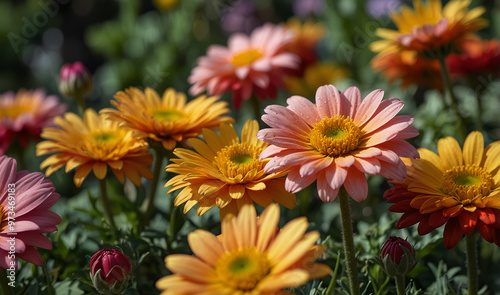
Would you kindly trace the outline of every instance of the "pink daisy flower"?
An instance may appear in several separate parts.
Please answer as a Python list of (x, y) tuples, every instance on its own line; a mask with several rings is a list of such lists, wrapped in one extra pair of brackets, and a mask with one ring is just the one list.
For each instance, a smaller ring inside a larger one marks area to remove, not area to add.
[(30, 139), (39, 140), (42, 128), (53, 126), (53, 118), (62, 114), (66, 111), (67, 107), (59, 102), (57, 96), (46, 96), (45, 91), (40, 89), (33, 91), (29, 91), (21, 89), (16, 94), (12, 92), (8, 92), (0, 96), (0, 154), (4, 154), (9, 147), (13, 140), (17, 139), (24, 148), (29, 144)]
[[(52, 249), (52, 244), (42, 233), (57, 231), (56, 224), (61, 223), (61, 218), (55, 213), (48, 210), (59, 198), (51, 181), (45, 179), (43, 174), (39, 172), (31, 173), (24, 171), (17, 172), (17, 164), (15, 159), (5, 156), (0, 156), (0, 268), (10, 269), (12, 261), (17, 266), (16, 257), (39, 266), (43, 263), (40, 253), (33, 247)], [(15, 247), (15, 255), (13, 251)]]
[(292, 96), (287, 100), (288, 106), (271, 105), (265, 108), (266, 113), (261, 119), (272, 128), (260, 130), (257, 134), (258, 139), (272, 144), (260, 154), (261, 159), (274, 156), (265, 167), (265, 172), (272, 173), (286, 169), (291, 169), (286, 178), (285, 187), (288, 192), (295, 193), (307, 187), (316, 180), (318, 193), (323, 202), (331, 202), (336, 198), (339, 188), (343, 185), (350, 196), (358, 202), (362, 201), (367, 197), (368, 187), (365, 174), (382, 176), (392, 179), (402, 180), (406, 174), (406, 168), (400, 157), (418, 158), (418, 151), (404, 140), (418, 135), (418, 131), (411, 124), (415, 118), (407, 115), (396, 116), (403, 106), (403, 102), (395, 98), (382, 100), (384, 93), (381, 89), (372, 91), (363, 101), (358, 87), (350, 87), (341, 94), (333, 85), (326, 85), (318, 88), (316, 95), (316, 104), (305, 98), (298, 96)]
[(248, 100), (253, 93), (260, 99), (276, 96), (277, 88), (284, 88), (282, 79), (286, 72), (298, 66), (299, 58), (295, 55), (285, 51), (285, 47), (295, 38), (292, 30), (287, 30), (283, 25), (274, 25), (268, 23), (254, 30), (250, 37), (240, 33), (233, 34), (228, 41), (228, 48), (214, 44), (208, 48), (207, 55), (198, 59), (198, 66), (193, 69), (188, 81), (194, 85), (190, 89), (190, 94), (195, 96), (206, 90), (209, 95), (219, 95), (232, 91), (232, 98), (235, 109), (239, 109), (243, 101)]

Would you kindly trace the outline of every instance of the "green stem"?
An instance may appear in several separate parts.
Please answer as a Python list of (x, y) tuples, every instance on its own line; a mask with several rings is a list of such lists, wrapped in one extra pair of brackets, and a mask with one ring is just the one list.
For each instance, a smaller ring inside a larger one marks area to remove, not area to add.
[(17, 166), (18, 170), (26, 170), (27, 168), (26, 163), (25, 150), (21, 145), (20, 143), (16, 143), (14, 148), (15, 156), (16, 154)]
[(468, 275), (468, 294), (470, 295), (474, 294), (478, 294), (478, 263), (476, 235), (475, 233), (472, 234), (465, 237), (466, 249), (466, 255)]
[(7, 271), (6, 269), (0, 269), (0, 290), (4, 291), (0, 294), (9, 295), (15, 295), (15, 288), (7, 284), (11, 281), (6, 277), (8, 276)]
[(86, 108), (85, 98), (82, 94), (81, 96), (76, 96), (74, 97), (77, 102), (79, 114), (82, 116), (83, 116)]
[(399, 276), (395, 276), (397, 292), (398, 295), (404, 295), (406, 294), (405, 277), (404, 275), (397, 275)]
[(479, 93), (476, 93), (477, 107), (477, 114), (476, 112), (478, 128), (482, 131), (484, 127), (482, 120), (483, 115), (482, 106), (482, 95), (483, 91), (479, 91)]
[(109, 199), (107, 193), (106, 181), (105, 178), (99, 180), (100, 193), (102, 202), (103, 204), (105, 216), (107, 220), (111, 226), (116, 232), (118, 230), (117, 229), (113, 216)]
[(47, 266), (44, 260), (43, 263), (42, 267), (45, 275), (47, 286), (47, 288), (49, 295), (53, 295), (55, 294), (54, 291), (50, 277), (49, 270), (48, 272)]
[(153, 169), (153, 178), (151, 184), (149, 193), (146, 200), (145, 211), (144, 216), (139, 224), (138, 233), (140, 234), (149, 223), (154, 211), (154, 204), (156, 193), (157, 188), (163, 164), (164, 155), (162, 151), (158, 149), (154, 149), (155, 151), (155, 161)]
[(341, 256), (339, 252), (337, 258), (337, 259), (334, 271), (332, 275), (332, 278), (325, 294), (327, 295), (331, 295), (335, 294), (335, 286), (337, 278), (338, 271), (341, 258)]
[(353, 238), (353, 233), (351, 216), (349, 200), (349, 196), (347, 192), (344, 187), (341, 187), (338, 194), (339, 203), (340, 209), (340, 213), (342, 221), (342, 232), (343, 244), (346, 262), (346, 267), (348, 275), (350, 289), (351, 291), (350, 295), (360, 295), (359, 282), (358, 284), (357, 262), (355, 256), (355, 248)]
[(455, 114), (457, 126), (458, 135), (460, 136), (461, 140), (465, 140), (465, 131), (462, 117), (459, 111), (458, 106), (458, 101), (453, 90), (452, 84), (449, 73), (446, 63), (445, 58), (442, 54), (438, 54), (437, 58), (440, 64), (441, 71), (444, 85), (445, 89), (450, 97), (451, 101), (451, 108)]

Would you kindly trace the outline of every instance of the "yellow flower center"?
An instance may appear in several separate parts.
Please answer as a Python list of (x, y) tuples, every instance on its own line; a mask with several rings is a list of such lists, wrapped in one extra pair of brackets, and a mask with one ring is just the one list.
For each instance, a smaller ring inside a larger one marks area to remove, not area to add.
[(92, 158), (101, 160), (106, 158), (110, 158), (118, 152), (122, 150), (120, 146), (127, 132), (125, 129), (118, 130), (114, 129), (96, 129), (88, 134), (88, 139), (83, 142), (82, 150), (86, 152)]
[(476, 165), (472, 164), (462, 166), (454, 167), (448, 170), (444, 173), (443, 192), (453, 197), (462, 202), (463, 206), (473, 206), (472, 204), (475, 199), (481, 198), (486, 196), (490, 193), (493, 183), (493, 179), (489, 173)]
[(362, 134), (360, 128), (349, 117), (339, 116), (335, 116), (331, 118), (326, 118), (321, 121), (316, 123), (311, 131), (310, 138), (310, 145), (319, 152), (325, 155), (325, 156), (336, 157), (347, 154), (357, 148)]
[(252, 63), (259, 58), (262, 57), (262, 53), (259, 50), (255, 49), (249, 49), (251, 50), (244, 51), (233, 55), (231, 62), (233, 64), (236, 66), (244, 66)]
[(249, 248), (241, 248), (225, 254), (216, 262), (215, 270), (222, 283), (231, 287), (237, 290), (246, 291), (252, 291), (260, 281), (267, 276), (270, 270), (270, 264), (266, 254), (258, 251), (253, 247)]
[(114, 134), (110, 133), (96, 133), (94, 137), (97, 142), (99, 143), (103, 143), (113, 141), (116, 137)]
[(244, 176), (249, 172), (253, 170), (259, 171), (264, 168), (265, 162), (261, 162), (259, 159), (260, 154), (264, 148), (252, 145), (248, 143), (239, 143), (233, 145), (227, 146), (217, 152), (216, 156), (214, 159), (214, 163), (222, 174), (229, 178), (234, 178), (239, 175)]
[(31, 112), (33, 110), (33, 106), (28, 104), (23, 104), (21, 105), (13, 105), (4, 109), (0, 110), (0, 118), (4, 117), (11, 118), (16, 118), (25, 113)]
[(185, 117), (186, 116), (182, 113), (178, 111), (174, 110), (157, 110), (153, 112), (152, 113), (153, 118), (160, 120), (168, 121), (172, 121), (180, 119)]

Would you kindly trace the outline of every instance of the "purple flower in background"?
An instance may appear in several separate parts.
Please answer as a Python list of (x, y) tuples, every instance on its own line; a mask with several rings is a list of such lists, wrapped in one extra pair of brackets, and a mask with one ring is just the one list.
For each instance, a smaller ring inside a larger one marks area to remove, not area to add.
[(259, 20), (256, 16), (256, 8), (254, 2), (249, 0), (238, 0), (225, 10), (222, 16), (221, 21), (221, 26), (224, 31), (229, 33), (240, 32), (249, 33), (255, 28), (261, 24)]
[(323, 10), (324, 6), (323, 0), (295, 0), (293, 8), (294, 13), (299, 16), (305, 16), (311, 14), (319, 14)]
[(366, 3), (366, 10), (369, 15), (373, 18), (380, 18), (387, 15), (392, 11), (394, 11), (398, 9), (401, 5), (401, 1), (399, 0), (368, 0)]

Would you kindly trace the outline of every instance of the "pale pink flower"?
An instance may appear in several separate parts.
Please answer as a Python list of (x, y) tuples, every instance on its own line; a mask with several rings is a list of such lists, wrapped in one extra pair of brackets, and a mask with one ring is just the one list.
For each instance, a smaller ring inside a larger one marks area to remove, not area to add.
[(56, 95), (46, 96), (45, 91), (40, 89), (31, 91), (21, 89), (17, 93), (9, 92), (0, 95), (0, 155), (4, 153), (9, 147), (13, 140), (17, 139), (22, 146), (26, 147), (31, 139), (39, 140), (42, 128), (53, 126), (53, 118), (63, 114), (67, 109), (66, 105), (60, 103)]
[(287, 100), (288, 106), (271, 105), (265, 108), (266, 113), (261, 119), (272, 128), (260, 130), (257, 134), (258, 139), (272, 144), (262, 152), (260, 159), (274, 156), (265, 167), (265, 172), (272, 173), (290, 168), (285, 184), (286, 191), (295, 193), (307, 187), (316, 180), (319, 197), (326, 202), (331, 202), (336, 198), (339, 188), (343, 185), (350, 196), (358, 202), (362, 201), (367, 197), (368, 187), (365, 174), (383, 176), (387, 178), (402, 180), (406, 174), (406, 168), (400, 157), (418, 158), (417, 150), (404, 140), (417, 136), (418, 132), (411, 124), (415, 118), (408, 115), (396, 116), (403, 106), (403, 102), (396, 98), (382, 100), (384, 92), (380, 90), (372, 91), (363, 101), (358, 87), (350, 87), (341, 94), (333, 85), (326, 85), (318, 88), (316, 95), (316, 104), (305, 98), (298, 96), (292, 96)]
[(214, 44), (208, 48), (207, 55), (198, 59), (198, 66), (194, 68), (188, 79), (189, 83), (194, 84), (190, 89), (191, 95), (197, 95), (206, 90), (209, 95), (220, 95), (232, 91), (232, 98), (235, 109), (239, 109), (242, 102), (247, 100), (254, 94), (261, 99), (276, 96), (277, 88), (284, 88), (282, 78), (289, 70), (297, 67), (299, 60), (296, 55), (285, 51), (285, 47), (295, 38), (292, 30), (287, 30), (283, 25), (274, 25), (269, 23), (255, 29), (250, 36), (239, 33), (232, 34), (228, 41), (228, 48)]
[(31, 173), (24, 171), (17, 172), (17, 164), (15, 159), (5, 156), (0, 156), (0, 268), (10, 269), (13, 258), (19, 258), (31, 263), (41, 266), (43, 262), (40, 254), (34, 247), (46, 249), (52, 249), (52, 244), (42, 233), (58, 231), (56, 225), (61, 222), (61, 218), (55, 213), (48, 210), (59, 198), (51, 181), (45, 179), (43, 174), (39, 172)]

